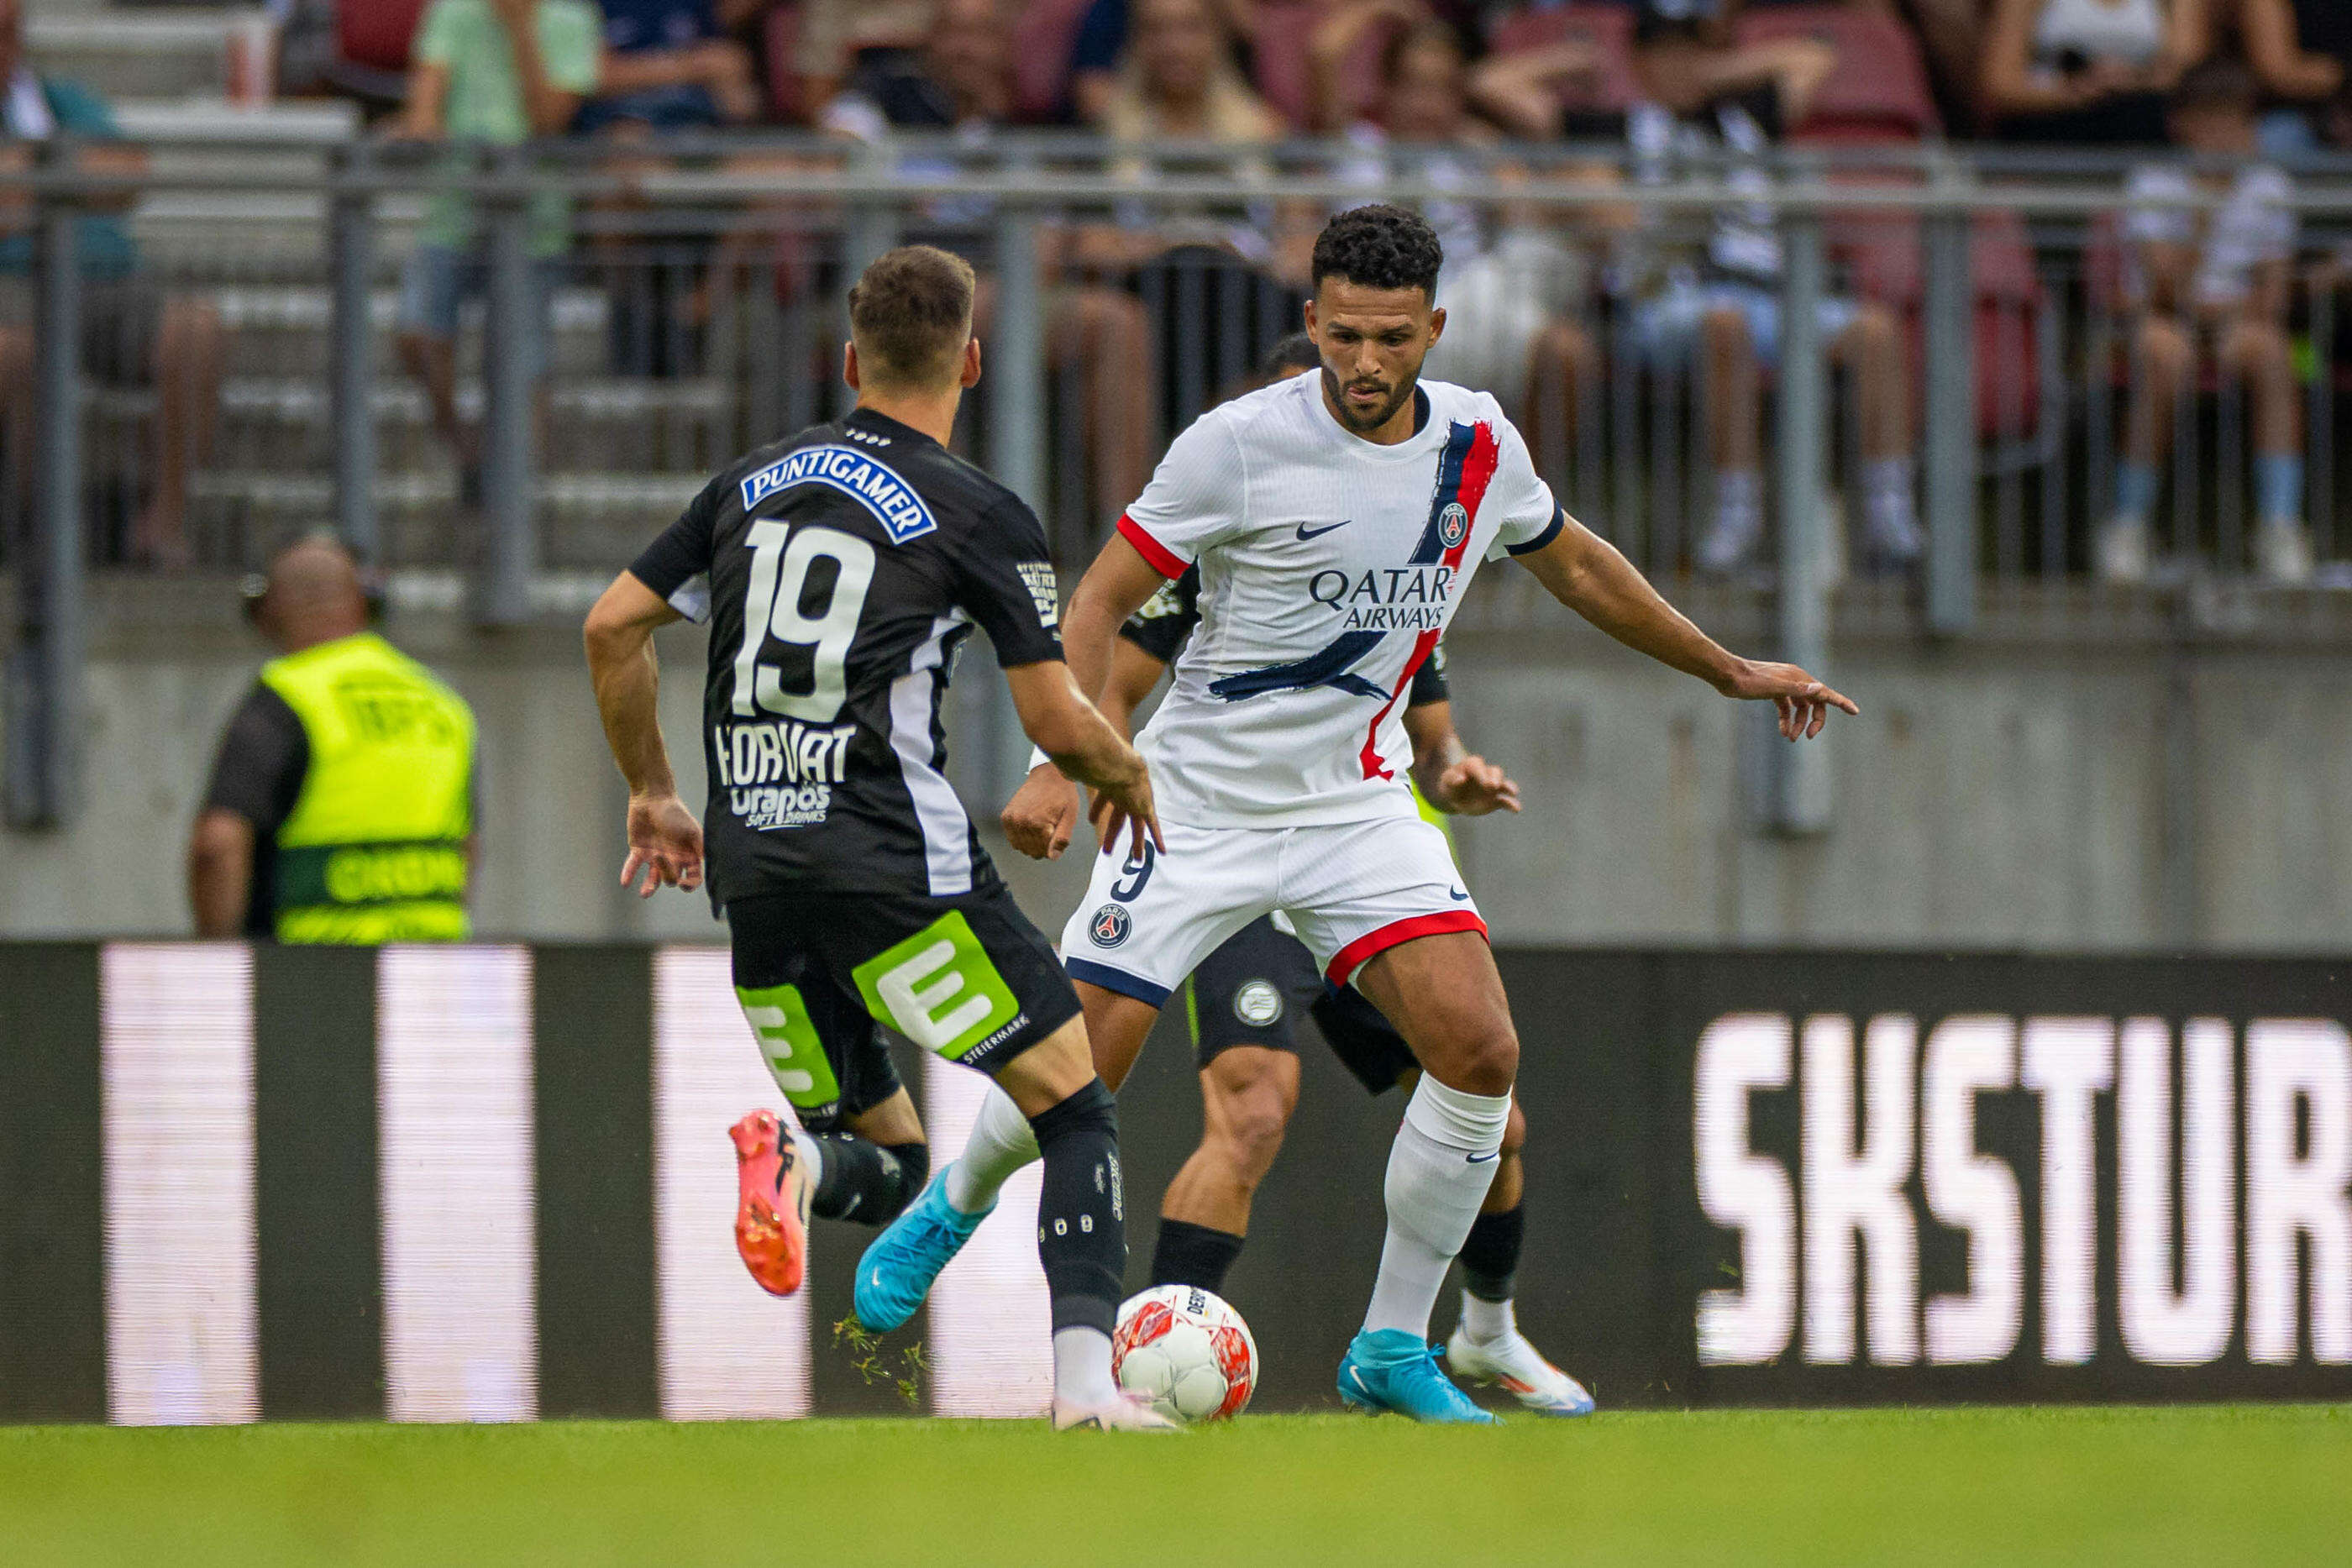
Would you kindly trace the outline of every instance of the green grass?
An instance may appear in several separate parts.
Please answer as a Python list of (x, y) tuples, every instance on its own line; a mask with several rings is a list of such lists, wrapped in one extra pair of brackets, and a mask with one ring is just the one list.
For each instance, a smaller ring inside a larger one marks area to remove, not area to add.
[(2352, 1560), (2352, 1406), (1647, 1414), (1464, 1432), (1340, 1416), (1263, 1416), (1174, 1438), (1055, 1437), (1037, 1424), (880, 1421), (717, 1426), (561, 1423), (495, 1428), (287, 1426), (203, 1430), (0, 1429), (0, 1564), (563, 1563), (742, 1564), (746, 1568), (1087, 1563), (1285, 1564), (1601, 1563), (2343, 1563)]

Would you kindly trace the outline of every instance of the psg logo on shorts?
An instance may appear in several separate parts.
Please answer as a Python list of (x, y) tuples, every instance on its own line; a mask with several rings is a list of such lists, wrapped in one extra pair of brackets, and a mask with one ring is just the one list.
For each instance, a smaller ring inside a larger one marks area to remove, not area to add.
[(1444, 547), (1450, 549), (1461, 545), (1469, 528), (1469, 515), (1460, 502), (1450, 502), (1441, 511), (1438, 521), (1440, 537)]
[(1117, 947), (1127, 940), (1131, 928), (1131, 919), (1128, 910), (1116, 904), (1106, 904), (1096, 911), (1090, 922), (1090, 939), (1096, 946), (1106, 948)]

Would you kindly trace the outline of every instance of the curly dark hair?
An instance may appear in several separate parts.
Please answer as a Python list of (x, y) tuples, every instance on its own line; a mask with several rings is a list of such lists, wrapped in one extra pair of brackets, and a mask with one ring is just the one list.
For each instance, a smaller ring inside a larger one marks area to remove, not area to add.
[(1406, 209), (1385, 204), (1353, 208), (1332, 218), (1318, 235), (1312, 254), (1311, 278), (1318, 287), (1327, 277), (1339, 277), (1361, 287), (1381, 289), (1417, 287), (1433, 298), (1444, 256), (1437, 235), (1421, 216)]

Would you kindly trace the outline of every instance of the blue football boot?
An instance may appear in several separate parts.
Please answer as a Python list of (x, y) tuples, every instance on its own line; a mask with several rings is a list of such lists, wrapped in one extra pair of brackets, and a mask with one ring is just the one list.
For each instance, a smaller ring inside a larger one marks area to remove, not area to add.
[(1476, 1406), (1439, 1367), (1434, 1348), (1418, 1336), (1398, 1330), (1365, 1331), (1355, 1336), (1339, 1370), (1338, 1389), (1346, 1405), (1373, 1413), (1393, 1412), (1421, 1422), (1445, 1424), (1497, 1424), (1497, 1417)]
[(860, 1324), (870, 1333), (884, 1333), (903, 1324), (921, 1304), (939, 1274), (964, 1246), (989, 1211), (966, 1215), (949, 1203), (944, 1193), (946, 1169), (935, 1176), (919, 1197), (871, 1242), (858, 1262), (854, 1291), (855, 1312)]

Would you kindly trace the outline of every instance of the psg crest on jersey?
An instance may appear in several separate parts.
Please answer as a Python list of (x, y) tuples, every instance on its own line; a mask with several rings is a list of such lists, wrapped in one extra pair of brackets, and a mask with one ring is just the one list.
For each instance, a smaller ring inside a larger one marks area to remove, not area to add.
[(1090, 939), (1096, 946), (1106, 948), (1117, 947), (1127, 940), (1131, 929), (1131, 918), (1128, 910), (1116, 904), (1106, 904), (1096, 911), (1090, 921)]
[(1469, 528), (1469, 513), (1460, 502), (1450, 502), (1441, 511), (1438, 521), (1440, 536), (1444, 548), (1450, 550), (1461, 544)]

